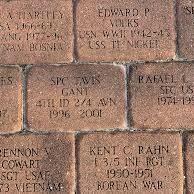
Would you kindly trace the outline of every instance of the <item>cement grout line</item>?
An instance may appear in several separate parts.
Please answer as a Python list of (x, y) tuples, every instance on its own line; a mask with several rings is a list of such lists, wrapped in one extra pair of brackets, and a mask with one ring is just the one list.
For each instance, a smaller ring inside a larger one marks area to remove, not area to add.
[(26, 125), (25, 126), (26, 116), (26, 92), (27, 94), (26, 89), (26, 84), (25, 69), (27, 67), (23, 66), (21, 67), (22, 69), (22, 114), (23, 112), (22, 117), (22, 130), (20, 131), (25, 131)]
[(22, 131), (10, 133), (0, 133), (0, 137), (2, 136), (6, 136), (23, 135), (27, 135), (31, 134), (38, 135), (42, 135), (59, 134), (73, 134), (77, 135), (81, 134), (98, 133), (118, 133), (116, 132), (120, 133), (124, 132), (124, 133), (128, 132), (129, 133), (170, 133), (168, 134), (175, 133), (180, 133), (185, 134), (190, 133), (194, 133), (194, 130), (176, 129), (142, 129), (128, 128), (122, 129), (114, 128), (112, 129), (94, 130), (89, 130), (91, 129), (86, 130), (72, 131), (57, 131), (59, 130), (53, 131), (38, 131), (30, 129), (26, 129)]
[(132, 105), (131, 98), (132, 97), (131, 90), (131, 84), (130, 86), (132, 72), (133, 68), (132, 70), (132, 66), (127, 66), (127, 103), (128, 109), (127, 114), (128, 120), (127, 118), (128, 122), (128, 128), (132, 127), (133, 125), (132, 109)]
[(175, 28), (176, 38), (175, 44), (176, 46), (175, 57), (176, 55), (175, 60), (178, 59), (179, 59), (179, 42), (178, 37), (179, 39), (178, 24), (178, 20), (177, 16), (176, 18), (178, 11), (177, 1), (176, 0), (172, 0), (174, 1), (174, 24)]
[(73, 8), (73, 17), (72, 15), (73, 19), (73, 37), (74, 35), (73, 39), (74, 43), (73, 52), (73, 62), (76, 63), (77, 63), (78, 57), (77, 41), (77, 29), (76, 16), (77, 2), (78, 4), (77, 0), (72, 0)]
[(79, 134), (75, 134), (75, 184), (76, 186), (75, 190), (75, 194), (78, 194), (79, 192), (79, 182), (78, 182), (80, 178), (79, 173), (79, 169), (78, 171), (79, 167), (79, 162), (80, 162), (78, 157), (79, 153), (79, 148), (78, 144), (79, 136), (78, 138)]
[(128, 113), (129, 109), (128, 111), (129, 108), (128, 103), (128, 91), (129, 87), (128, 82), (129, 77), (128, 76), (128, 68), (126, 64), (125, 67), (125, 125), (128, 129), (130, 125), (129, 124), (129, 118), (130, 118)]
[(182, 161), (183, 165), (182, 163), (183, 167), (183, 190), (184, 188), (183, 193), (185, 194), (187, 193), (187, 189), (186, 185), (187, 186), (186, 171), (186, 148), (187, 144), (186, 135), (188, 133), (181, 133), (182, 145)]
[(178, 58), (167, 60), (159, 60), (141, 61), (132, 61), (118, 62), (114, 61), (110, 62), (93, 62), (89, 61), (89, 62), (76, 61), (69, 63), (61, 63), (37, 64), (25, 64), (27, 65), (15, 64), (10, 65), (4, 64), (0, 64), (1, 67), (18, 66), (22, 68), (22, 67), (26, 66), (31, 67), (36, 66), (40, 66), (44, 67), (49, 66), (61, 66), (78, 65), (110, 65), (121, 66), (142, 65), (152, 63), (158, 64), (162, 63), (166, 64), (167, 63), (179, 63), (177, 62), (184, 63), (194, 63), (194, 59), (191, 59), (181, 58), (180, 57)]

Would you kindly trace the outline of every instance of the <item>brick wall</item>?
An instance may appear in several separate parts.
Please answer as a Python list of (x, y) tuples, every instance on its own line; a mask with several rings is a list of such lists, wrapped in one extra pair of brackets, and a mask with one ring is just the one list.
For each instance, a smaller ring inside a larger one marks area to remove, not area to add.
[(7, 194), (28, 193), (39, 194), (44, 193), (77, 194), (194, 194), (194, 172), (194, 132), (194, 48), (194, 1), (184, 0), (118, 0), (54, 0), (1, 0), (0, 5), (0, 133), (0, 193)]

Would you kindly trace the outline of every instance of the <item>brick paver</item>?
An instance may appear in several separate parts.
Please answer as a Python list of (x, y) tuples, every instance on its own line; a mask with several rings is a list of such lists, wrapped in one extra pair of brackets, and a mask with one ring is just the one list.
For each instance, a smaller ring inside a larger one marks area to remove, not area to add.
[(185, 63), (180, 62), (176, 63), (155, 63), (133, 66), (130, 70), (130, 95), (129, 99), (131, 106), (131, 125), (136, 128), (146, 129), (151, 128), (158, 129), (188, 129), (194, 127), (194, 108), (193, 110), (194, 102), (194, 68), (193, 63)]
[(62, 131), (95, 130), (99, 130), (113, 128), (126, 128), (126, 101), (125, 78), (125, 68), (111, 65), (68, 65), (66, 66), (41, 66), (33, 67), (28, 70), (27, 87), (27, 122), (29, 128), (37, 130), (50, 131), (57, 130)]
[(1, 66), (0, 69), (0, 132), (13, 132), (20, 131), (22, 127), (22, 82), (21, 69), (18, 67), (10, 66), (12, 67)]
[(182, 194), (183, 192), (183, 179), (182, 156), (182, 145), (180, 135), (177, 133), (130, 133), (124, 132), (106, 133), (102, 133), (81, 134), (78, 138), (77, 144), (78, 186), (78, 193), (83, 194), (97, 193), (102, 194), (123, 194), (127, 193), (134, 194)]
[(62, 134), (38, 135), (15, 135), (8, 137), (0, 137), (0, 178), (1, 192), (9, 194), (23, 193), (25, 194), (29, 193), (36, 194), (57, 193), (62, 194), (67, 193), (72, 194), (74, 190), (74, 181), (75, 175), (74, 168), (74, 140), (73, 135), (60, 133)]
[(71, 62), (73, 59), (73, 29), (72, 6), (72, 0), (59, 0), (55, 1), (41, 0), (25, 0), (17, 1), (0, 1), (0, 10), (1, 14), (0, 17), (1, 21), (0, 30), (0, 63), (7, 64), (37, 64), (54, 63)]
[(192, 0), (177, 0), (177, 25), (178, 41), (179, 45), (178, 46), (179, 50), (178, 50), (180, 58), (191, 59), (189, 60), (194, 59), (194, 53), (193, 49), (194, 45), (194, 36), (193, 32), (194, 28), (194, 22), (193, 18), (194, 14), (194, 1)]
[(134, 60), (137, 61), (142, 60), (146, 61), (153, 60), (164, 60), (174, 58), (175, 54), (175, 39), (176, 35), (175, 31), (174, 2), (172, 1), (156, 0), (158, 1), (150, 0), (145, 1), (135, 0), (128, 1), (124, 0), (105, 0), (101, 1), (91, 0), (78, 0), (76, 6), (76, 35), (77, 39), (76, 44), (77, 53), (79, 61), (90, 61), (94, 62), (111, 61), (130, 61)]

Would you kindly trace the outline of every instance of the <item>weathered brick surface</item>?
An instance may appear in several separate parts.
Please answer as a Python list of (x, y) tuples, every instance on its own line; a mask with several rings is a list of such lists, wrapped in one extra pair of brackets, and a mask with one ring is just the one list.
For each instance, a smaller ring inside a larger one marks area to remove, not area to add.
[(9, 67), (2, 66), (1, 68), (0, 66), (0, 132), (11, 132), (20, 131), (22, 126), (22, 86), (21, 73), (19, 68), (11, 66)]
[(194, 127), (194, 122), (193, 117), (194, 111), (193, 107), (194, 103), (194, 67), (192, 63), (183, 63), (180, 62), (176, 63), (155, 63), (133, 66), (130, 71), (130, 91), (131, 99), (129, 99), (131, 103), (132, 120), (131, 125), (136, 128), (142, 128), (146, 129), (151, 128), (159, 128), (163, 129), (168, 128), (177, 128), (186, 129)]
[(55, 1), (41, 0), (32, 0), (10, 1), (4, 0), (0, 2), (1, 21), (0, 32), (0, 53), (1, 57), (0, 59), (0, 63), (7, 64), (36, 64), (55, 63), (68, 62), (72, 61), (73, 49), (73, 37), (72, 0), (59, 0)]
[(99, 132), (101, 133), (81, 134), (79, 136), (76, 145), (77, 152), (78, 182), (78, 193), (84, 194), (97, 193), (110, 194), (108, 193), (116, 194), (120, 193), (147, 194), (183, 194), (183, 179), (182, 156), (182, 145), (180, 135), (177, 133), (133, 133), (123, 132), (107, 133)]
[(175, 30), (174, 25), (175, 21), (174, 12), (174, 1), (166, 1), (160, 0), (156, 1), (152, 0), (145, 1), (137, 0), (128, 1), (124, 0), (119, 1), (115, 0), (106, 0), (102, 1), (90, 0), (78, 0), (76, 8), (76, 23), (77, 49), (78, 59), (82, 61), (91, 61), (95, 62), (110, 61), (120, 61), (143, 60), (147, 61), (152, 60), (164, 60), (175, 57)]
[[(74, 194), (173, 194), (194, 193), (193, 185), (194, 133), (186, 130), (194, 128), (194, 95), (193, 32), (194, 0), (156, 0), (149, 0), (145, 1), (137, 0), (105, 0), (101, 1), (91, 0), (19, 0), (1, 0), (0, 6), (0, 134), (0, 193), (16, 194), (21, 193), (41, 194), (45, 193)], [(183, 142), (181, 133), (176, 130), (187, 132)], [(177, 62), (163, 62), (176, 57)], [(154, 132), (150, 129), (161, 129)], [(186, 58), (191, 62), (184, 62)], [(184, 144), (184, 157), (182, 149)], [(139, 130), (132, 132), (128, 130)], [(4, 134), (18, 132), (14, 134)]]
[(193, 150), (194, 146), (194, 133), (192, 132), (185, 134), (184, 139), (185, 155), (184, 160), (185, 158), (186, 172), (186, 192), (189, 194), (193, 194), (194, 192), (193, 183), (194, 185), (194, 165), (193, 167), (194, 154)]
[(0, 169), (1, 191), (3, 193), (11, 194), (24, 193), (24, 194), (31, 193), (35, 194), (52, 193), (57, 193), (62, 194), (66, 193), (73, 194), (74, 192), (74, 168), (74, 140), (73, 135), (60, 133), (62, 134), (42, 135), (16, 135), (8, 137), (0, 137)]
[(67, 65), (65, 66), (34, 66), (28, 70), (27, 83), (27, 119), (28, 127), (32, 129), (49, 131), (56, 130), (64, 131), (87, 130), (93, 129), (98, 130), (116, 128), (122, 128), (126, 127), (126, 118), (125, 79), (125, 68), (121, 66), (107, 65)]
[(190, 59), (194, 59), (194, 49), (193, 51), (194, 43), (194, 36), (193, 32), (194, 28), (194, 23), (193, 19), (194, 13), (194, 1), (192, 0), (177, 0), (177, 19), (178, 23), (177, 30), (178, 34), (179, 52), (180, 57)]

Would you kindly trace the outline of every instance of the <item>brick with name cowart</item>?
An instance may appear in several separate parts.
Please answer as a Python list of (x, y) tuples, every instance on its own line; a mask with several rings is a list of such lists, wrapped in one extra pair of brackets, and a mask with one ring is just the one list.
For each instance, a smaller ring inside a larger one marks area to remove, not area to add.
[(2, 66), (0, 68), (0, 132), (9, 132), (20, 131), (22, 126), (22, 86), (21, 73), (19, 67), (9, 66), (10, 67)]
[(125, 76), (125, 67), (121, 66), (107, 65), (83, 65), (47, 66), (34, 66), (28, 70), (27, 81), (27, 124), (30, 129), (51, 131), (53, 130), (68, 131), (97, 129), (96, 130), (115, 128), (126, 128), (126, 120), (125, 109), (126, 105)]
[(165, 128), (179, 128), (186, 129), (194, 127), (194, 121), (193, 117), (194, 113), (194, 66), (190, 63), (186, 63), (179, 62), (175, 63), (155, 63), (133, 66), (130, 73), (131, 76), (130, 81), (130, 89), (131, 97), (130, 101), (132, 114), (131, 125), (136, 128), (141, 128), (145, 129), (150, 128), (158, 129)]
[(0, 28), (0, 53), (1, 57), (0, 59), (0, 63), (7, 64), (47, 64), (67, 62), (71, 62), (73, 57), (73, 33), (72, 4), (72, 0), (58, 0), (54, 1), (42, 0), (22, 0), (18, 1), (14, 0), (9, 1), (5, 0), (0, 2), (0, 17), (1, 21)]
[(181, 136), (177, 133), (140, 133), (118, 132), (111, 133), (99, 132), (98, 133), (82, 134), (78, 136), (77, 145), (76, 149), (78, 150), (76, 157), (78, 162), (77, 166), (78, 172), (78, 193), (85, 194), (95, 193), (104, 194), (122, 194), (127, 193), (140, 194), (170, 194), (174, 193), (179, 194), (183, 194), (183, 176), (182, 153)]
[(177, 19), (178, 23), (177, 27), (178, 31), (178, 39), (179, 47), (178, 45), (179, 50), (179, 54), (181, 58), (192, 59), (194, 59), (194, 49), (193, 51), (194, 43), (194, 32), (193, 34), (194, 28), (194, 19), (193, 21), (194, 13), (194, 1), (192, 0), (177, 0)]
[(176, 36), (174, 24), (175, 23), (174, 8), (174, 2), (172, 1), (156, 0), (158, 1), (150, 0), (145, 1), (135, 0), (128, 1), (124, 0), (106, 0), (102, 1), (90, 0), (78, 0), (76, 7), (76, 24), (77, 54), (79, 61), (90, 61), (94, 62), (103, 61), (125, 61), (142, 60), (146, 61), (155, 60), (164, 60), (173, 58), (175, 55), (175, 42)]
[(0, 178), (1, 192), (9, 194), (24, 193), (24, 194), (28, 193), (37, 194), (57, 193), (62, 194), (66, 193), (73, 194), (74, 192), (75, 165), (74, 156), (74, 139), (73, 135), (69, 134), (62, 134), (42, 135), (15, 135), (7, 137), (0, 137)]

